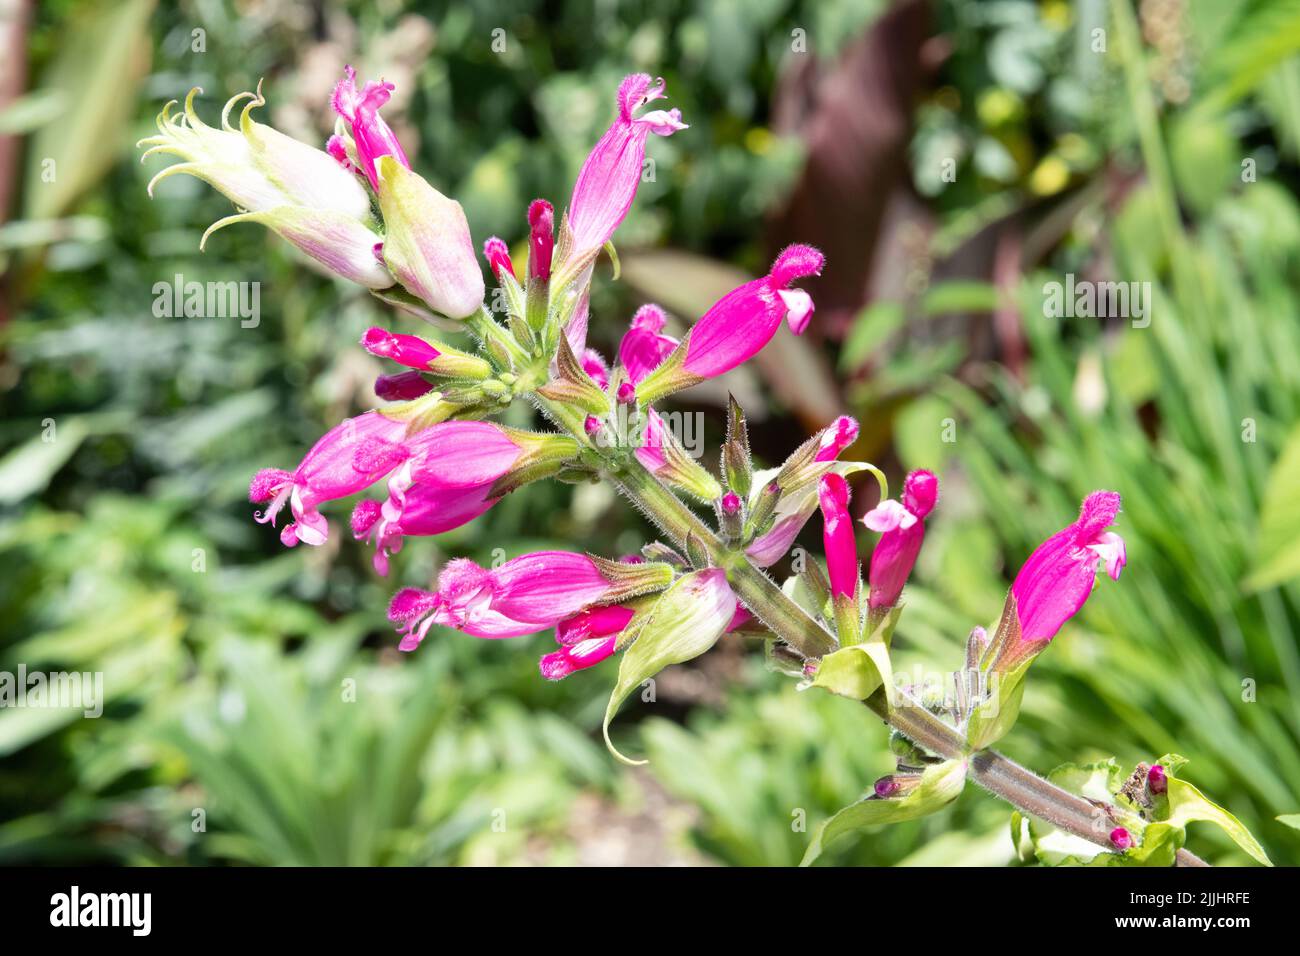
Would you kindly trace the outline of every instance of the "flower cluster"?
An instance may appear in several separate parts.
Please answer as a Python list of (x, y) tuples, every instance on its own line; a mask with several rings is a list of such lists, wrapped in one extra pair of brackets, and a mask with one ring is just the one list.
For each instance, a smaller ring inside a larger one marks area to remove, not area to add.
[[(587, 347), (589, 292), (595, 265), (634, 203), (649, 140), (687, 130), (679, 111), (646, 108), (666, 96), (665, 83), (640, 73), (624, 78), (614, 98), (615, 118), (582, 165), (566, 209), (539, 198), (527, 209), (527, 263), (517, 270), (505, 240), (489, 236), (481, 247), (487, 271), (499, 286), (507, 313), (503, 324), (484, 307), (484, 277), (463, 208), (423, 179), (382, 114), (393, 85), (359, 81), (350, 66), (334, 91), (335, 131), (321, 150), (298, 142), (251, 118), (265, 102), (260, 91), (231, 98), (216, 128), (198, 118), (193, 90), (178, 113), (165, 106), (144, 155), (171, 154), (182, 160), (156, 174), (149, 186), (179, 173), (197, 176), (230, 198), (238, 211), (212, 225), (203, 237), (237, 221), (266, 224), (325, 268), (364, 287), (405, 315), (474, 336), (478, 350), (377, 326), (364, 332), (363, 349), (400, 367), (374, 382), (379, 406), (330, 428), (292, 471), (267, 467), (250, 481), (256, 521), (274, 525), (289, 508), (279, 534), (284, 545), (321, 545), (330, 533), (320, 507), (386, 482), (383, 493), (356, 502), (349, 522), (354, 536), (373, 545), (377, 573), (386, 574), (407, 537), (436, 535), (470, 522), (522, 485), (549, 476), (568, 481), (613, 480), (640, 503), (668, 494), (671, 538), (617, 561), (561, 550), (523, 555), (490, 569), (460, 557), (443, 566), (432, 589), (402, 588), (389, 608), (405, 651), (416, 648), (435, 624), (482, 638), (509, 638), (554, 628), (558, 647), (539, 662), (544, 677), (558, 679), (636, 645), (641, 656), (679, 655), (700, 636), (768, 629), (771, 608), (748, 605), (736, 562), (758, 574), (784, 558), (815, 511), (822, 512), (825, 568), (814, 559), (800, 572), (796, 591), (812, 623), (823, 628), (830, 650), (889, 643), (903, 590), (923, 544), (927, 519), (938, 502), (939, 480), (924, 469), (907, 476), (900, 499), (888, 498), (882, 474), (865, 462), (840, 459), (858, 438), (858, 423), (845, 415), (828, 424), (775, 469), (754, 468), (743, 411), (733, 402), (717, 477), (690, 457), (654, 406), (673, 393), (736, 368), (762, 350), (785, 324), (798, 336), (815, 314), (812, 296), (795, 283), (821, 273), (825, 263), (819, 250), (795, 243), (777, 254), (767, 274), (729, 291), (677, 337), (668, 333), (670, 317), (654, 303), (637, 309), (612, 357)], [(1119, 508), (1119, 495), (1100, 491), (1086, 498), (1080, 519), (1037, 549), (1016, 578), (997, 637), (980, 647), (983, 668), (1010, 671), (1041, 649), (1091, 593), (1098, 561), (1116, 578), (1125, 561), (1123, 540), (1108, 530)], [(861, 578), (851, 479), (867, 471), (877, 476), (882, 496), (860, 522), (880, 535)], [(491, 421), (518, 397), (539, 404), (556, 431), (527, 432)], [(708, 532), (675, 496), (678, 491), (713, 506), (718, 530)], [(821, 663), (805, 656), (798, 673), (817, 679)], [(905, 773), (884, 788), (891, 794), (908, 789)]]

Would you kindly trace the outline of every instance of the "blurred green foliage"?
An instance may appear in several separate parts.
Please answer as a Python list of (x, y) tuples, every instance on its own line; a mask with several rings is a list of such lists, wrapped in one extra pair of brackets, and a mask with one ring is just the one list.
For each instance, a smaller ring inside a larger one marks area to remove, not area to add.
[[(424, 583), (446, 556), (498, 557), (551, 546), (624, 554), (645, 539), (641, 521), (601, 488), (534, 485), (453, 534), (408, 542), (388, 581), (376, 579), (337, 506), (329, 545), (286, 552), (243, 498), (257, 467), (291, 465), (326, 427), (366, 403), (379, 364), (351, 345), (368, 325), (392, 320), (368, 295), (318, 274), (263, 230), (231, 228), (198, 253), (198, 236), (229, 204), (184, 176), (164, 182), (151, 202), (131, 147), (164, 101), (202, 85), (204, 115), (264, 77), (270, 123), (316, 143), (330, 130), (325, 101), (344, 61), (398, 83), (397, 121), (422, 173), (465, 204), (475, 236), (521, 237), (525, 203), (539, 194), (562, 206), (584, 154), (608, 120), (617, 80), (632, 69), (663, 75), (691, 133), (653, 144), (659, 175), (642, 189), (619, 245), (673, 245), (758, 270), (761, 216), (781, 202), (805, 160), (802, 144), (772, 134), (771, 102), (799, 28), (826, 59), (870, 25), (884, 3), (747, 2), (434, 4), (198, 0), (168, 4), (41, 2), (27, 36), (32, 92), (0, 112), (0, 132), (26, 133), (19, 200), (0, 232), (7, 320), (0, 328), (0, 667), (103, 671), (107, 705), (100, 720), (61, 710), (0, 710), (0, 862), (387, 864), (633, 862), (797, 863), (813, 827), (891, 768), (884, 728), (851, 702), (799, 692), (725, 641), (704, 660), (665, 675), (656, 706), (629, 705), (615, 732), (639, 734), (651, 767), (632, 772), (608, 759), (597, 734), (613, 664), (549, 685), (535, 671), (549, 635), (500, 643), (435, 632), (417, 654), (399, 655), (382, 613), (393, 588)], [(952, 314), (984, 315), (1007, 295), (980, 278), (932, 283), (913, 300), (873, 302), (850, 330), (839, 356), (846, 401), (868, 421), (888, 402), (894, 467), (939, 466), (945, 489), (900, 629), (898, 666), (954, 667), (966, 631), (997, 616), (1009, 576), (1036, 542), (1071, 519), (1081, 494), (1100, 486), (1121, 491), (1130, 563), (1118, 586), (1107, 583), (1034, 670), (1021, 721), (1004, 746), (1034, 768), (1114, 754), (1126, 763), (1177, 750), (1193, 760), (1185, 775), (1242, 818), (1278, 862), (1300, 862), (1300, 836), (1272, 819), (1300, 808), (1300, 610), (1294, 549), (1298, 419), (1297, 154), (1295, 3), (1145, 4), (1138, 22), (1126, 4), (947, 0), (933, 14), (952, 48), (915, 112), (910, 177), (938, 218), (928, 255), (940, 257), (1001, 216), (1058, 202), (1070, 225), (1013, 290), (1029, 354), (1019, 376), (956, 336), (908, 336), (908, 327)], [(826, 859), (843, 863), (1010, 863), (1007, 807), (972, 789), (941, 815), (834, 845)], [(1100, 250), (1107, 276), (1153, 283), (1152, 326), (1043, 318), (1043, 283), (1095, 269)], [(260, 282), (261, 324), (155, 316), (154, 287), (184, 279)], [(597, 282), (592, 338), (608, 345), (637, 301), (621, 283)], [(1234, 848), (1193, 831), (1193, 847), (1220, 863), (1241, 861)], [(794, 444), (800, 428), (779, 416), (762, 424)], [(1115, 199), (1101, 185), (1148, 171)], [(956, 182), (935, 178), (944, 158), (957, 159)], [(1241, 157), (1254, 160), (1255, 182), (1242, 182)], [(1105, 29), (1106, 53), (1091, 52), (1095, 29)]]

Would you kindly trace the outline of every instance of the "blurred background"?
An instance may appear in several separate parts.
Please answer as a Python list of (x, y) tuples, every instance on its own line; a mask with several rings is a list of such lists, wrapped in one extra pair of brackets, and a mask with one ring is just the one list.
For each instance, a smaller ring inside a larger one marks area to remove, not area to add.
[[(1191, 758), (1184, 775), (1241, 818), (1280, 864), (1300, 863), (1300, 834), (1274, 819), (1300, 810), (1300, 272), (1300, 2), (1164, 0), (909, 0), (561, 0), (466, 4), (260, 0), (0, 0), (0, 668), (103, 672), (106, 704), (99, 720), (73, 710), (0, 708), (0, 862), (30, 864), (795, 864), (814, 826), (892, 768), (885, 727), (850, 701), (797, 691), (738, 639), (660, 677), (657, 702), (626, 707), (614, 732), (652, 764), (632, 771), (608, 758), (597, 732), (616, 662), (549, 684), (536, 671), (550, 634), (497, 643), (435, 630), (416, 654), (400, 655), (383, 613), (395, 587), (426, 584), (444, 560), (576, 546), (613, 556), (640, 547), (642, 521), (603, 488), (530, 485), (463, 530), (408, 543), (385, 582), (345, 529), (350, 502), (334, 506), (329, 544), (289, 551), (251, 517), (246, 483), (258, 467), (291, 467), (327, 426), (376, 402), (369, 386), (382, 367), (353, 343), (371, 323), (420, 332), (357, 288), (323, 275), (266, 230), (244, 224), (197, 241), (230, 204), (198, 181), (178, 176), (144, 192), (165, 157), (142, 166), (134, 149), (163, 103), (201, 85), (200, 115), (214, 123), (226, 98), (265, 80), (263, 121), (315, 145), (332, 129), (327, 97), (346, 62), (398, 86), (388, 116), (421, 173), (464, 204), (475, 236), (525, 237), (524, 208), (537, 195), (564, 206), (584, 156), (613, 115), (613, 92), (625, 72), (661, 74), (691, 129), (649, 145), (655, 168), (618, 235), (622, 279), (597, 271), (591, 340), (609, 355), (636, 306), (654, 296), (684, 326), (789, 241), (814, 242), (829, 257), (809, 335), (782, 334), (751, 368), (681, 396), (717, 438), (727, 388), (748, 408), (756, 453), (769, 465), (840, 411), (864, 424), (852, 457), (877, 461), (895, 481), (913, 466), (938, 469), (944, 486), (895, 643), (897, 667), (955, 668), (968, 629), (995, 619), (1018, 564), (1097, 487), (1121, 491), (1129, 565), (1118, 586), (1107, 581), (1034, 669), (1021, 719), (1003, 749), (1035, 769), (1115, 755), (1127, 765), (1174, 750)], [(842, 864), (1012, 864), (1007, 807), (974, 788), (942, 814), (835, 843), (822, 860)], [(1051, 317), (1043, 286), (1066, 279), (1149, 282), (1151, 322)], [(261, 319), (158, 317), (154, 285), (183, 280), (259, 282)], [(1190, 847), (1220, 865), (1246, 859), (1214, 830), (1192, 827)], [(815, 519), (802, 542), (819, 548)]]

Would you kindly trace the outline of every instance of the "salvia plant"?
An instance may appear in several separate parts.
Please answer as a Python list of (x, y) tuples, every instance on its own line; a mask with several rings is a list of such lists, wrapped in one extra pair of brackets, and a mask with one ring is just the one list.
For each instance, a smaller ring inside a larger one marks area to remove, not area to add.
[[(464, 557), (447, 561), (430, 589), (403, 588), (387, 611), (405, 651), (416, 651), (434, 624), (490, 640), (554, 630), (556, 647), (540, 659), (540, 675), (554, 681), (621, 654), (603, 725), (610, 751), (609, 726), (624, 699), (665, 667), (697, 658), (726, 636), (757, 639), (772, 667), (807, 688), (861, 701), (890, 725), (897, 769), (819, 827), (804, 858), (810, 863), (832, 839), (862, 827), (922, 817), (954, 801), (970, 779), (1013, 805), (1012, 839), (1026, 859), (1106, 865), (1201, 865), (1183, 846), (1188, 822), (1216, 823), (1249, 855), (1267, 864), (1265, 852), (1234, 818), (1177, 775), (1184, 761), (1170, 754), (1125, 774), (1115, 762), (1062, 767), (1043, 778), (989, 748), (1015, 724), (1027, 670), (1089, 597), (1101, 568), (1117, 581), (1126, 562), (1124, 540), (1115, 530), (1121, 495), (1102, 489), (1087, 496), (1076, 519), (1041, 544), (1018, 572), (992, 633), (975, 626), (956, 669), (919, 687), (894, 678), (890, 654), (903, 592), (941, 493), (939, 477), (925, 470), (910, 473), (896, 499), (877, 467), (839, 457), (857, 440), (858, 424), (842, 416), (799, 447), (777, 469), (754, 468), (743, 410), (731, 399), (717, 477), (691, 457), (654, 406), (675, 393), (734, 369), (763, 349), (784, 323), (800, 335), (814, 316), (814, 302), (796, 283), (823, 270), (821, 252), (797, 243), (779, 252), (767, 274), (727, 292), (678, 339), (665, 335), (665, 312), (651, 304), (637, 310), (613, 357), (586, 347), (590, 284), (602, 251), (619, 267), (611, 238), (634, 202), (650, 138), (687, 130), (678, 110), (653, 108), (666, 86), (644, 73), (625, 77), (616, 93), (617, 116), (587, 157), (562, 216), (543, 198), (529, 205), (523, 269), (500, 237), (482, 245), (504, 322), (485, 305), (485, 283), (463, 209), (417, 174), (381, 112), (393, 85), (358, 81), (350, 67), (333, 92), (336, 129), (323, 150), (295, 141), (252, 117), (265, 102), (260, 91), (230, 98), (214, 127), (198, 117), (193, 89), (182, 107), (164, 106), (143, 158), (166, 153), (182, 160), (158, 172), (148, 187), (181, 172), (203, 179), (238, 207), (203, 234), (246, 221), (265, 225), (327, 269), (370, 290), (400, 314), (474, 336), (476, 352), (405, 332), (371, 327), (360, 346), (402, 368), (374, 383), (382, 407), (343, 421), (326, 433), (293, 469), (265, 468), (250, 481), (256, 521), (276, 527), (285, 546), (323, 544), (331, 530), (319, 507), (386, 482), (386, 494), (360, 500), (351, 514), (351, 533), (374, 548), (373, 567), (384, 576), (406, 537), (438, 534), (474, 520), (506, 495), (540, 479), (611, 483), (663, 533), (638, 554), (611, 558), (574, 551), (539, 551), (487, 569)], [(826, 561), (809, 558), (782, 586), (764, 571), (789, 552), (800, 530), (819, 511)], [(867, 473), (878, 483), (880, 499), (861, 521), (879, 536), (862, 577), (849, 478)], [(529, 432), (492, 421), (519, 399), (534, 405), (548, 428)]]

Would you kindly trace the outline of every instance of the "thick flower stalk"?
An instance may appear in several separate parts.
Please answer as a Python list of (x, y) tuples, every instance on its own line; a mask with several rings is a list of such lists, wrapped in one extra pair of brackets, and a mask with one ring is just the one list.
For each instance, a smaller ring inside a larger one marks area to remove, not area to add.
[[(384, 407), (362, 412), (329, 430), (293, 470), (263, 469), (250, 482), (256, 521), (274, 524), (287, 506), (283, 543), (321, 545), (329, 534), (320, 506), (386, 482), (385, 492), (361, 499), (352, 509), (351, 531), (374, 548), (374, 569), (386, 575), (409, 538), (439, 534), (474, 520), (531, 481), (607, 482), (628, 498), (663, 535), (617, 561), (573, 550), (537, 551), (486, 568), (466, 555), (446, 561), (429, 587), (398, 588), (388, 610), (405, 652), (450, 630), (485, 639), (521, 639), (554, 628), (538, 670), (549, 681), (618, 664), (603, 733), (634, 690), (665, 667), (696, 658), (722, 640), (752, 643), (776, 670), (805, 686), (861, 701), (894, 729), (897, 771), (879, 779), (868, 796), (823, 825), (809, 845), (809, 860), (833, 837), (862, 823), (922, 816), (950, 803), (972, 779), (1048, 828), (1082, 838), (1113, 864), (1200, 862), (1182, 849), (1185, 821), (1232, 819), (1176, 776), (1180, 757), (1142, 765), (1127, 785), (1111, 789), (1099, 829), (1098, 803), (1026, 770), (990, 748), (1014, 724), (1027, 669), (1091, 595), (1099, 563), (1116, 580), (1126, 561), (1123, 539), (1110, 529), (1119, 514), (1119, 494), (1101, 490), (1086, 497), (1078, 520), (1042, 543), (1017, 575), (993, 638), (973, 621), (952, 699), (924, 700), (923, 690), (895, 680), (890, 657), (904, 597), (938, 499), (939, 480), (931, 471), (912, 471), (893, 500), (881, 471), (850, 456), (859, 425), (846, 415), (833, 420), (773, 468), (755, 467), (743, 410), (731, 399), (716, 477), (688, 452), (659, 403), (676, 391), (730, 371), (761, 352), (784, 322), (800, 335), (814, 317), (813, 301), (796, 283), (823, 270), (822, 253), (799, 243), (780, 252), (768, 274), (724, 295), (677, 340), (665, 334), (667, 315), (652, 303), (638, 309), (609, 360), (587, 345), (592, 264), (627, 214), (636, 193), (649, 136), (686, 130), (678, 111), (644, 110), (664, 94), (663, 83), (640, 73), (625, 78), (616, 95), (617, 116), (583, 166), (557, 230), (552, 204), (539, 198), (519, 220), (529, 250), (526, 268), (516, 270), (504, 239), (490, 237), (481, 249), (506, 311), (502, 322), (485, 306), (483, 279), (462, 207), (421, 179), (380, 113), (393, 89), (380, 81), (359, 86), (350, 68), (334, 93), (337, 128), (325, 151), (294, 142), (248, 117), (262, 97), (244, 93), (227, 104), (219, 130), (198, 121), (191, 94), (179, 119), (165, 108), (147, 154), (172, 153), (184, 160), (154, 178), (190, 172), (226, 194), (241, 211), (224, 221), (261, 220), (331, 269), (363, 285), (400, 312), (471, 332), (481, 348), (476, 353), (377, 324), (361, 337), (364, 350), (401, 368), (375, 382)], [(881, 499), (862, 521), (879, 535), (863, 581), (851, 504), (864, 472), (875, 478)], [(539, 410), (552, 431), (525, 431), (491, 421), (516, 403)], [(800, 532), (820, 509), (825, 563), (794, 548)], [(782, 587), (767, 574), (789, 557), (796, 573)], [(234, 104), (248, 98), (238, 130), (228, 123)], [(1266, 862), (1261, 847), (1228, 830), (1244, 849)]]

